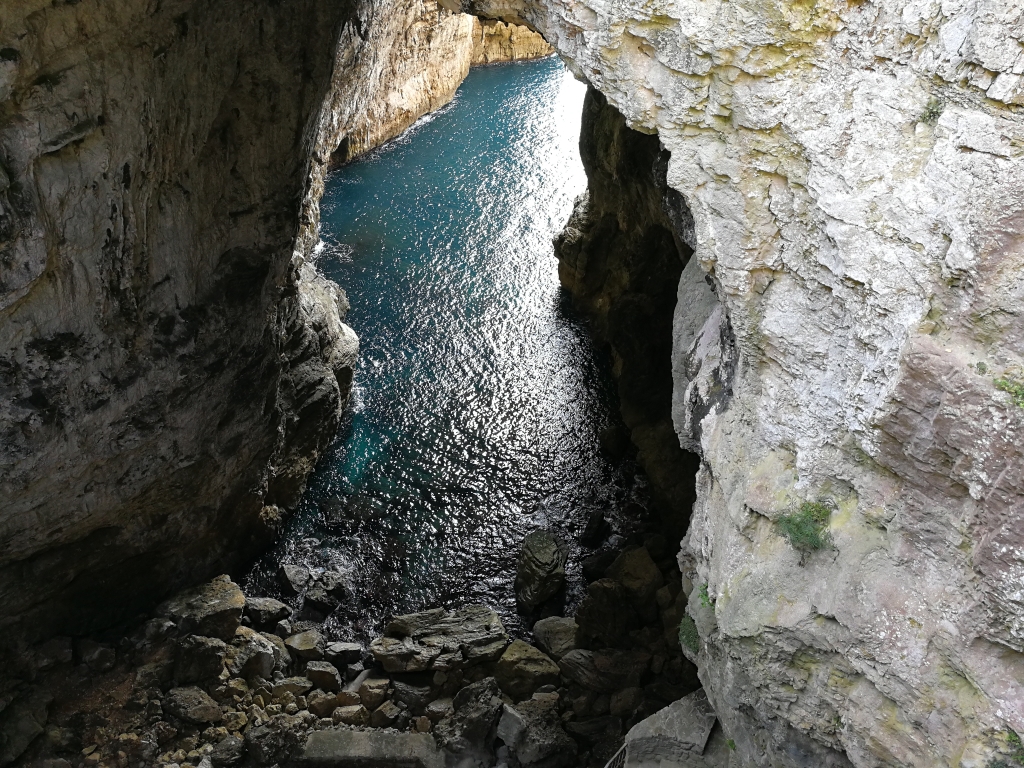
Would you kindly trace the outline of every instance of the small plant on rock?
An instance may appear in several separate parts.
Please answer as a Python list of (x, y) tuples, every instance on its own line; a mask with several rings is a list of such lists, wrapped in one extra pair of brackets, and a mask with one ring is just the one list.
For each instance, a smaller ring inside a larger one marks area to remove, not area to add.
[(792, 546), (804, 555), (832, 546), (832, 537), (828, 530), (828, 522), (832, 510), (822, 502), (804, 502), (796, 512), (784, 515), (778, 519), (777, 524), (781, 532), (788, 540)]
[(699, 591), (699, 596), (702, 606), (706, 608), (712, 608), (715, 602), (710, 597), (708, 591), (708, 584), (702, 584)]
[(987, 768), (1017, 768), (1024, 765), (1024, 746), (1018, 734), (1012, 730), (1007, 731), (1007, 744), (1011, 751), (1008, 756), (1009, 760), (1000, 759), (992, 761), (988, 764)]
[(1011, 395), (1015, 405), (1024, 409), (1024, 381), (1010, 375), (1003, 375), (1005, 376), (994, 380), (994, 384), (996, 388)]
[(679, 629), (679, 636), (680, 644), (695, 653), (699, 653), (699, 635), (694, 621), (690, 616), (685, 615), (680, 622)]
[(931, 97), (920, 117), (920, 121), (933, 126), (938, 120), (941, 115), (944, 106), (942, 101), (936, 97)]

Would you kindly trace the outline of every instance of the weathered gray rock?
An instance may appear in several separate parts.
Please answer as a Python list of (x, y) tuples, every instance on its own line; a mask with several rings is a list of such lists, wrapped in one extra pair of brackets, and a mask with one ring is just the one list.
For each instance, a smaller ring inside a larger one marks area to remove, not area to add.
[(565, 585), (565, 566), (568, 554), (565, 544), (548, 531), (534, 531), (525, 537), (519, 557), (515, 582), (515, 591), (517, 602), (521, 610), (527, 613), (533, 613), (544, 603), (562, 591)]
[(272, 598), (246, 597), (245, 602), (245, 613), (256, 627), (260, 629), (273, 628), (280, 620), (288, 618), (291, 614), (291, 608), (282, 602)]
[(108, 645), (99, 643), (89, 639), (83, 638), (77, 642), (77, 654), (79, 659), (95, 672), (105, 672), (111, 670), (116, 664), (116, 655), (114, 649)]
[(370, 726), (377, 728), (388, 728), (394, 726), (399, 718), (402, 714), (402, 710), (392, 701), (386, 700), (370, 714)]
[(49, 716), (48, 709), (53, 699), (53, 695), (42, 689), (32, 689), (16, 697), (5, 709), (0, 720), (0, 764), (5, 765), (11, 763), (24, 753), (35, 739), (43, 733)]
[(319, 690), (316, 690), (306, 695), (307, 709), (319, 718), (324, 718), (331, 717), (334, 711), (338, 706), (338, 702), (336, 694)]
[(411, 678), (401, 679), (396, 678), (392, 680), (393, 696), (395, 701), (405, 704), (409, 711), (416, 715), (421, 715), (429, 703), (435, 695), (435, 690), (428, 680), (419, 679), (419, 675)]
[(639, 627), (640, 622), (634, 608), (638, 604), (618, 580), (607, 578), (603, 578), (588, 585), (587, 594), (577, 610), (575, 619), (578, 626), (577, 641), (580, 646), (591, 648), (615, 647), (628, 644), (628, 633)]
[(385, 700), (390, 682), (388, 678), (367, 676), (360, 684), (358, 688), (358, 692), (362, 705), (372, 712)]
[(187, 685), (217, 678), (224, 667), (224, 660), (230, 648), (223, 640), (192, 635), (184, 638), (178, 643), (174, 669), (174, 678), (178, 685)]
[(332, 717), (335, 722), (349, 725), (364, 726), (370, 724), (370, 713), (365, 707), (360, 704), (339, 705), (334, 711)]
[(160, 606), (157, 613), (174, 621), (181, 634), (195, 634), (229, 641), (233, 639), (238, 628), (245, 603), (245, 598), (240, 588), (226, 575), (222, 575), (205, 584), (182, 593)]
[(290, 653), (299, 659), (317, 661), (323, 659), (323, 648), (324, 644), (322, 635), (315, 629), (299, 633), (286, 638), (284, 642)]
[(598, 651), (574, 650), (566, 654), (559, 662), (560, 670), (565, 677), (583, 687), (594, 691), (611, 693), (623, 689), (638, 686), (651, 658), (648, 653), (638, 651), (610, 650)]
[(621, 736), (623, 724), (621, 718), (609, 715), (587, 719), (579, 719), (573, 720), (566, 724), (565, 729), (576, 741), (589, 747), (599, 742), (610, 739), (616, 739)]
[(275, 697), (279, 697), (285, 693), (290, 693), (297, 696), (306, 693), (314, 687), (312, 681), (305, 677), (290, 677), (274, 683), (272, 687), (272, 692)]
[(560, 671), (558, 665), (542, 652), (521, 640), (516, 640), (511, 643), (497, 662), (494, 675), (501, 689), (515, 701), (520, 701), (528, 698), (540, 687), (546, 685), (558, 685), (560, 678)]
[(657, 591), (664, 583), (664, 578), (645, 546), (625, 551), (617, 557), (607, 571), (607, 576), (616, 580), (623, 586), (633, 602), (635, 610), (645, 624), (653, 622), (657, 618), (658, 608), (655, 596)]
[(435, 725), (434, 734), (438, 745), (450, 755), (449, 759), (465, 765), (492, 765), (494, 758), (494, 741), (497, 725), (503, 706), (498, 685), (494, 678), (485, 678), (462, 689), (453, 698), (453, 712)]
[(302, 565), (298, 564), (282, 564), (278, 570), (278, 582), (284, 592), (288, 596), (297, 596), (303, 591), (310, 582), (311, 576), (309, 569)]
[(244, 740), (233, 735), (229, 735), (217, 743), (214, 747), (210, 755), (215, 768), (219, 768), (222, 766), (233, 766), (238, 764), (242, 759), (244, 755), (245, 745)]
[(392, 768), (399, 766), (406, 768), (444, 768), (444, 759), (429, 735), (408, 733), (401, 734), (334, 729), (313, 732), (309, 734), (301, 751), (295, 759), (296, 768)]
[(347, 642), (332, 642), (325, 647), (325, 655), (326, 659), (341, 668), (349, 664), (356, 663), (362, 659), (363, 647), (357, 643)]
[(453, 710), (453, 703), (451, 698), (439, 698), (427, 704), (425, 711), (425, 715), (434, 723), (438, 722), (448, 716)]
[(690, 755), (702, 755), (716, 720), (716, 715), (703, 690), (699, 690), (675, 702), (632, 727), (626, 736), (626, 759), (630, 764), (657, 763), (661, 761), (681, 763)]
[(203, 690), (193, 686), (172, 689), (163, 699), (163, 707), (165, 711), (183, 720), (199, 724), (219, 722), (222, 718), (221, 710), (215, 701)]
[(560, 659), (564, 654), (577, 647), (577, 636), (578, 626), (574, 618), (554, 617), (547, 617), (536, 622), (533, 627), (534, 636), (538, 645), (547, 655), (556, 660)]
[(385, 635), (371, 642), (370, 651), (388, 672), (417, 672), (429, 670), (447, 671), (498, 659), (508, 644), (508, 638), (500, 619), (495, 612), (483, 605), (471, 605), (449, 612), (439, 609), (395, 617), (385, 628)]
[(235, 636), (228, 649), (226, 660), (226, 667), (232, 676), (271, 678), (275, 667), (276, 655), (275, 645), (267, 638), (249, 627), (239, 626), (236, 631)]
[(340, 675), (337, 669), (333, 664), (323, 661), (311, 661), (306, 664), (305, 675), (312, 682), (315, 687), (325, 691), (335, 693), (341, 690), (343, 683)]
[(547, 768), (562, 768), (574, 765), (578, 746), (561, 728), (557, 705), (558, 699), (557, 694), (536, 694), (533, 698), (512, 706), (504, 706), (496, 734), (507, 746), (516, 764), (521, 767), (540, 766)]

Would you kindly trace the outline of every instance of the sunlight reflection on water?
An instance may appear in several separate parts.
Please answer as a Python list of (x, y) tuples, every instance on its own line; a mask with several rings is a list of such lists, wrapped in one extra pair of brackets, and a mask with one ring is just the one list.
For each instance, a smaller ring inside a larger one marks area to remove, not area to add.
[[(276, 595), (272, 575), (281, 561), (344, 571), (356, 596), (330, 619), (334, 634), (366, 639), (388, 614), (480, 600), (497, 608), (511, 631), (521, 632), (511, 588), (521, 538), (536, 527), (550, 527), (574, 543), (592, 509), (607, 510), (644, 495), (631, 466), (613, 466), (599, 451), (598, 432), (618, 417), (608, 362), (595, 349), (582, 322), (571, 313), (559, 287), (551, 240), (568, 218), (574, 197), (587, 187), (577, 145), (584, 90), (555, 57), (543, 61), (474, 69), (451, 106), (423, 120), (402, 138), (331, 175), (322, 204), (323, 249), (317, 266), (346, 289), (353, 307), (347, 320), (361, 336), (361, 355), (351, 409), (343, 429), (314, 474), (300, 508), (278, 546), (264, 557), (249, 577), (250, 590)], [(569, 600), (580, 597), (579, 544), (572, 543)]]

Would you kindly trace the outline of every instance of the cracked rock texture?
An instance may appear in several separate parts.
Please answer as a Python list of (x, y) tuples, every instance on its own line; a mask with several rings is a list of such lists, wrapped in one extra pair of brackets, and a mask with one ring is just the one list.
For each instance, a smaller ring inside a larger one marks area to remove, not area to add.
[[(682, 195), (694, 219), (695, 263), (714, 280), (711, 295), (688, 265), (680, 281), (672, 356), (674, 421), (681, 445), (699, 449), (698, 501), (681, 556), (684, 573), (707, 590), (708, 606), (693, 593), (689, 610), (698, 627), (701, 679), (744, 766), (987, 766), (1008, 753), (1008, 729), (1024, 732), (1024, 414), (994, 378), (1020, 379), (1024, 339), (1024, 116), (1024, 7), (1009, 0), (957, 2), (792, 3), (773, 0), (642, 2), (636, 0), (471, 0), (458, 8), (534, 27), (637, 131), (656, 134), (668, 153), (667, 182)], [(828, 504), (831, 547), (805, 554), (793, 548), (775, 521), (806, 501)]]
[(333, 435), (349, 386), (357, 341), (341, 321), (347, 305), (343, 293), (293, 254), (311, 154), (330, 84), (338, 29), (356, 19), (354, 4), (309, 0), (220, 3), (86, 0), (74, 3), (8, 0), (0, 6), (0, 499), (0, 621), (6, 645), (13, 637), (79, 633), (135, 612), (180, 586), (250, 556), (268, 541), (285, 509), (296, 502), (319, 451)]

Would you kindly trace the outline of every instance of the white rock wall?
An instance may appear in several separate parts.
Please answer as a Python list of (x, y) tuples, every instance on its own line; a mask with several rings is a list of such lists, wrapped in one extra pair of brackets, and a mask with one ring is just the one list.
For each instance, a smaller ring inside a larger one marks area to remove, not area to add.
[[(993, 384), (995, 376), (1018, 375), (1024, 352), (1024, 116), (1024, 5), (1007, 0), (967, 2), (789, 2), (785, 0), (472, 0), (458, 8), (538, 28), (580, 76), (601, 90), (637, 130), (657, 133), (672, 154), (668, 177), (694, 212), (699, 265), (712, 275), (724, 312), (695, 335), (693, 318), (678, 320), (676, 419), (682, 442), (699, 444), (704, 459), (695, 516), (681, 556), (715, 601), (713, 610), (692, 606), (705, 640), (699, 656), (703, 681), (746, 765), (987, 766), (1012, 728), (1024, 733), (1024, 412)], [(773, 522), (806, 500), (834, 505), (829, 527), (836, 547), (800, 558)], [(730, 343), (736, 346), (730, 396), (718, 390), (713, 402), (695, 397), (691, 381), (710, 382)]]

